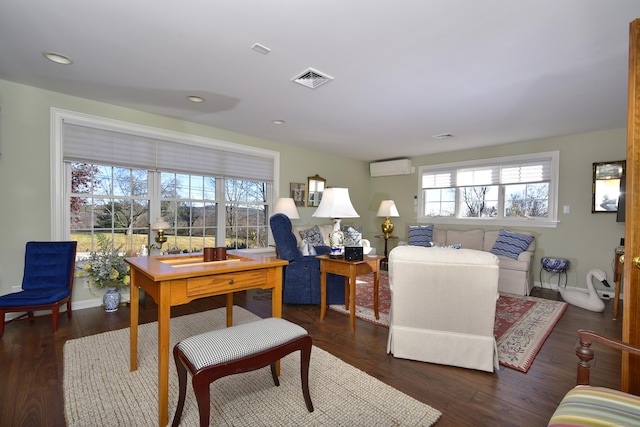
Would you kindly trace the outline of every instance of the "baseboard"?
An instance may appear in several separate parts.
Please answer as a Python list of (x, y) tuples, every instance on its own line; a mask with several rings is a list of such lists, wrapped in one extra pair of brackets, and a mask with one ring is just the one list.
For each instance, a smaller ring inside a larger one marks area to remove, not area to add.
[[(94, 298), (86, 300), (72, 302), (72, 308), (74, 312), (80, 310), (90, 308), (99, 307), (103, 305), (101, 296), (100, 298)], [(5, 314), (7, 321), (18, 317), (24, 314), (24, 312), (12, 312)], [(41, 310), (34, 313), (35, 316), (50, 315), (52, 310)], [(130, 296), (127, 292), (127, 294), (122, 294), (122, 300), (121, 304), (127, 304), (130, 300)], [(59, 312), (59, 317), (66, 312), (66, 304), (61, 306)]]

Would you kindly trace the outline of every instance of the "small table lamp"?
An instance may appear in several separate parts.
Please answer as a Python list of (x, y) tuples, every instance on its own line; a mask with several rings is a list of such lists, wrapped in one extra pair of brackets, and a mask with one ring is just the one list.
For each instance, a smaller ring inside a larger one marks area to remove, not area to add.
[(341, 218), (358, 218), (359, 216), (355, 210), (350, 200), (348, 188), (326, 188), (323, 193), (320, 204), (312, 216), (322, 218), (331, 218), (333, 221), (333, 230), (330, 234), (331, 257), (338, 258), (343, 256), (344, 247), (343, 243), (344, 235), (340, 228)]
[(300, 219), (299, 213), (296, 206), (293, 198), (279, 198), (276, 203), (274, 209), (273, 214), (281, 213), (285, 215), (291, 219)]
[(157, 232), (157, 236), (155, 238), (157, 245), (151, 246), (157, 249), (161, 249), (163, 243), (167, 242), (167, 238), (163, 233), (170, 228), (170, 224), (161, 218), (157, 218), (155, 222), (151, 225), (151, 229)]
[(378, 217), (386, 217), (386, 220), (382, 223), (381, 228), (386, 240), (390, 237), (394, 229), (394, 226), (391, 222), (389, 218), (392, 217), (399, 217), (398, 211), (393, 200), (383, 200), (380, 205), (377, 214)]

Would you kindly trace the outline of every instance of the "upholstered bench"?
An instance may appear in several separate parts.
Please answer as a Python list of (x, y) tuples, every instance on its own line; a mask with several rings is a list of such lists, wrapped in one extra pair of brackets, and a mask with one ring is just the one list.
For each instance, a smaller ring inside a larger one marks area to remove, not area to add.
[(310, 396), (308, 384), (308, 377), (312, 340), (304, 328), (280, 318), (268, 318), (201, 334), (186, 339), (175, 345), (173, 352), (179, 379), (179, 399), (172, 426), (178, 426), (185, 403), (187, 368), (192, 374), (192, 382), (199, 410), (200, 426), (208, 426), (210, 414), (210, 383), (225, 376), (256, 370), (270, 365), (274, 384), (280, 386), (276, 370), (276, 362), (283, 357), (295, 351), (301, 350), (301, 377), (303, 396), (309, 413), (314, 410)]

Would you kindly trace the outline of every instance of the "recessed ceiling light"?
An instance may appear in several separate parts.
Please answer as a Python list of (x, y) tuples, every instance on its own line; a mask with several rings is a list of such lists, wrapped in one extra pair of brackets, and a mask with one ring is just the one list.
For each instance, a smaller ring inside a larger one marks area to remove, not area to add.
[(272, 120), (272, 123), (275, 125), (281, 125), (285, 124), (285, 120), (279, 119), (275, 119), (277, 120)]
[(265, 55), (269, 53), (270, 53), (271, 49), (265, 46), (258, 43), (255, 43), (252, 47), (253, 50)]
[(73, 63), (73, 60), (66, 56), (58, 53), (47, 51), (41, 53), (43, 56), (51, 61), (59, 64), (68, 65)]
[(206, 100), (202, 97), (195, 95), (189, 95), (191, 96), (187, 96), (187, 99), (193, 102), (197, 103), (201, 103), (205, 101)]

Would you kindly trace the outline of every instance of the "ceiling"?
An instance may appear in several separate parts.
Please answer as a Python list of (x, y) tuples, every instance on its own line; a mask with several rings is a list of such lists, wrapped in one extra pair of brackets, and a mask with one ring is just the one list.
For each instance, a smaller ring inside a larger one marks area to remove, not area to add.
[[(328, 0), (310, 3), (291, 0), (118, 0), (102, 1), (70, 0), (1, 0), (0, 5), (0, 79), (230, 130), (299, 146), (308, 146), (367, 161), (413, 156), (626, 127), (629, 22), (640, 16), (640, 0), (379, 0)], [(313, 89), (291, 81), (310, 67), (334, 79)], [(42, 51), (51, 51), (71, 57), (73, 65), (62, 65), (45, 60)], [(266, 55), (251, 49), (256, 42), (270, 49)], [(206, 98), (201, 104), (188, 101), (189, 94)], [(454, 137), (437, 140), (432, 136), (449, 133)], [(286, 121), (276, 126), (272, 120)]]

